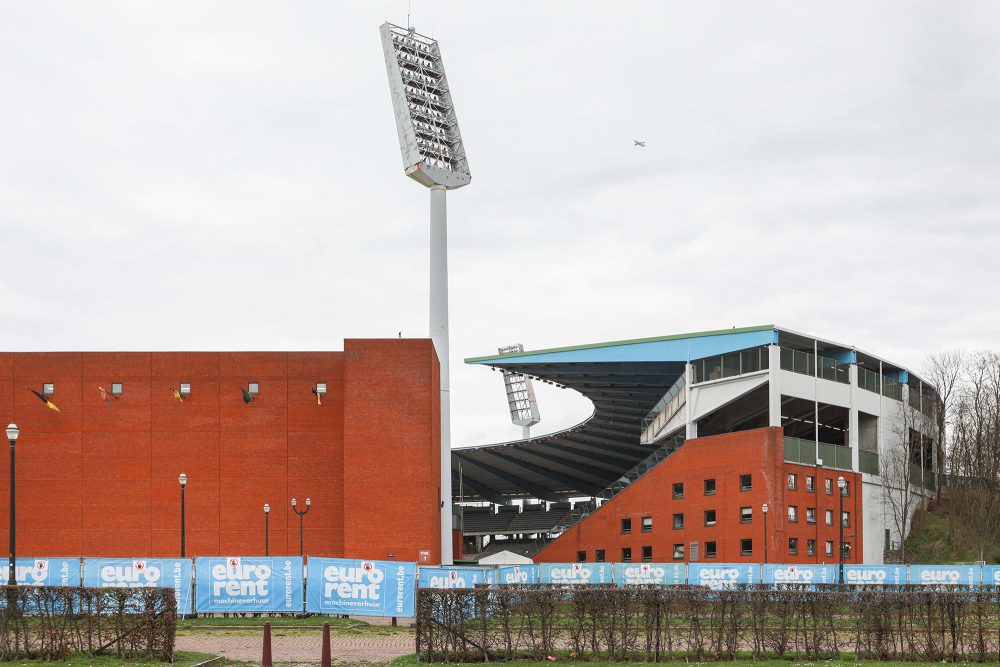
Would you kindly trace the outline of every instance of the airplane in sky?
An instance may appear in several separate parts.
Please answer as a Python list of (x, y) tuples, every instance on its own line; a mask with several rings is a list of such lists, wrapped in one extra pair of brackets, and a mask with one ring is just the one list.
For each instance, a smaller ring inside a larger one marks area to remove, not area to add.
[(634, 140), (634, 146), (639, 147), (646, 147), (646, 141), (644, 141)]

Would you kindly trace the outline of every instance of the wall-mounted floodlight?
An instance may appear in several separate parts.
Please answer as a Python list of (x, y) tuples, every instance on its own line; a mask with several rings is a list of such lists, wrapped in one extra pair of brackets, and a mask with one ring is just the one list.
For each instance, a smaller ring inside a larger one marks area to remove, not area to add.
[[(522, 427), (522, 434), (524, 439), (528, 439), (530, 435), (530, 427), (540, 422), (540, 414), (530, 378), (517, 371), (502, 368), (503, 376), (512, 424)], [(525, 352), (522, 343), (509, 346), (498, 348), (499, 355), (509, 355)]]
[(441, 507), (441, 564), (451, 564), (452, 558), (450, 411), (446, 191), (470, 184), (471, 176), (438, 43), (410, 28), (404, 28), (387, 23), (379, 27), (404, 169), (409, 177), (430, 189), (430, 334), (440, 363), (441, 419), (440, 493)]

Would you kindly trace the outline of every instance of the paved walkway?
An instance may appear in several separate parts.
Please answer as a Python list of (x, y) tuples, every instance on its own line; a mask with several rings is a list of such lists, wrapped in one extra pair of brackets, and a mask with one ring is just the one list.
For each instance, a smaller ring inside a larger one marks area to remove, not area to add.
[[(334, 662), (357, 662), (386, 663), (395, 658), (415, 652), (415, 640), (412, 634), (402, 633), (397, 635), (357, 637), (332, 635), (331, 640), (331, 651)], [(240, 661), (259, 661), (262, 654), (262, 633), (256, 636), (231, 636), (206, 634), (178, 635), (175, 645), (176, 649), (209, 653)], [(319, 664), (322, 646), (322, 632), (318, 631), (308, 633), (300, 632), (283, 636), (272, 636), (272, 656), (275, 663)]]

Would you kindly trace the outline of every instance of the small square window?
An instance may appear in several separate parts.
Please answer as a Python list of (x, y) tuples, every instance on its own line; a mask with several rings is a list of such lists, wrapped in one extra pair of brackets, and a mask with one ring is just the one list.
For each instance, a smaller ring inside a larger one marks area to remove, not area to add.
[(752, 523), (752, 507), (740, 507), (740, 523)]
[[(684, 560), (684, 544), (674, 544), (673, 547), (673, 556), (672, 556), (674, 560)], [(650, 556), (651, 554), (651, 546), (650, 548)]]
[(807, 555), (815, 556), (815, 552), (816, 542), (814, 539), (807, 539)]
[(673, 483), (673, 498), (676, 499), (683, 498), (684, 492), (684, 487), (683, 483)]
[(825, 524), (829, 526), (833, 525), (832, 520), (833, 512), (829, 509), (825, 511)]
[(704, 482), (704, 495), (708, 496), (715, 495), (716, 491), (716, 479), (705, 479)]
[(327, 395), (327, 382), (317, 382), (314, 389), (314, 392), (319, 395)]
[(740, 475), (740, 491), (743, 492), (752, 490), (752, 475), (748, 474)]
[(179, 393), (184, 396), (191, 395), (191, 383), (187, 382), (181, 382), (179, 385)]
[(842, 526), (845, 527), (850, 527), (850, 512), (844, 511), (841, 518)]
[(790, 490), (797, 490), (797, 474), (789, 473), (787, 476), (787, 488)]
[(54, 383), (43, 383), (43, 392), (42, 390), (43, 395), (49, 396), (54, 394)]
[(716, 541), (706, 541), (705, 544), (705, 558), (716, 558)]
[(631, 534), (631, 518), (622, 518), (621, 521), (621, 534)]
[(740, 540), (740, 554), (744, 556), (748, 556), (753, 554), (752, 539), (748, 538), (744, 538)]
[(815, 492), (815, 476), (806, 476), (806, 492)]
[(673, 529), (675, 530), (684, 529), (684, 517), (683, 513), (674, 513), (673, 516)]
[(788, 522), (798, 522), (797, 506), (788, 506), (787, 510)]
[(825, 553), (828, 557), (833, 555), (833, 541), (826, 541), (825, 546)]
[(249, 382), (248, 385), (248, 393), (252, 395), (259, 395), (259, 382)]
[(841, 495), (845, 496), (849, 496), (850, 488), (850, 482), (847, 480), (845, 480), (844, 486), (841, 490)]
[(832, 495), (833, 480), (828, 478), (824, 480), (824, 484), (825, 494)]
[(716, 525), (716, 510), (705, 510), (704, 515), (704, 523), (706, 527), (711, 527)]
[(631, 548), (626, 547), (621, 549), (621, 558), (622, 562), (632, 562), (632, 552)]
[(595, 552), (595, 562), (605, 562), (605, 549), (597, 549)]
[(653, 525), (652, 517), (648, 516), (642, 517), (641, 524), (641, 531), (644, 533), (648, 533), (652, 531)]
[(119, 396), (123, 394), (123, 383), (118, 382), (114, 382), (111, 386), (111, 393), (116, 396)]
[(814, 524), (816, 523), (816, 512), (815, 508), (807, 508), (806, 513), (806, 517), (807, 523)]
[(647, 545), (642, 547), (642, 562), (651, 562), (653, 557), (653, 550), (652, 546)]
[(788, 538), (788, 553), (791, 555), (797, 555), (798, 551), (798, 538)]
[(582, 551), (577, 551), (577, 561), (580, 562), (585, 562), (586, 560), (586, 551), (584, 550), (580, 550)]

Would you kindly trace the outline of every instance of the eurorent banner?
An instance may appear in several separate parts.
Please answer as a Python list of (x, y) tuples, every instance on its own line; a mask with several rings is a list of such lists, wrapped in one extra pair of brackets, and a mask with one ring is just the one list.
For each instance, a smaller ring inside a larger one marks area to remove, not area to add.
[(489, 569), (466, 567), (421, 567), (419, 571), (419, 588), (460, 589), (473, 588), (477, 585), (484, 584), (494, 584), (495, 570)]
[(540, 582), (546, 584), (612, 584), (612, 575), (613, 569), (611, 563), (553, 563), (551, 564), (541, 564), (539, 568)]
[[(47, 586), (63, 586), (76, 587), (80, 586), (80, 570), (78, 558), (17, 558), (15, 564), (16, 581), (20, 585)], [(4, 561), (0, 574), (4, 583), (9, 580), (9, 565)]]
[(733, 588), (740, 584), (754, 584), (759, 583), (759, 565), (755, 564), (723, 563), (704, 564), (688, 563), (688, 584), (706, 586), (714, 590), (728, 589)]
[(614, 581), (618, 586), (655, 584), (664, 585), (684, 584), (686, 580), (685, 567), (683, 563), (615, 563), (614, 568)]
[(505, 585), (510, 584), (536, 584), (539, 580), (539, 570), (537, 565), (517, 565), (513, 566), (502, 566), (498, 568), (497, 583)]
[(84, 587), (151, 587), (174, 588), (178, 613), (187, 614), (192, 612), (192, 559), (91, 559), (84, 559)]
[(889, 585), (898, 586), (907, 584), (906, 567), (902, 565), (844, 565), (844, 583), (851, 585)]
[(838, 568), (833, 565), (784, 565), (768, 564), (763, 566), (763, 583), (778, 586), (790, 585), (799, 586), (833, 585), (837, 583)]
[(302, 557), (286, 557), (276, 558), (231, 556), (227, 557), (200, 557), (196, 559), (196, 611), (200, 612), (301, 612), (303, 603)]
[(387, 561), (365, 561), (359, 560), (310, 557), (308, 561), (308, 579), (307, 612), (333, 614), (353, 614), (377, 616), (410, 617), (415, 615), (414, 604), (417, 572), (416, 563)]
[(909, 570), (909, 581), (910, 585), (934, 586), (972, 586), (979, 585), (979, 579), (981, 575), (981, 566), (957, 565), (910, 565)]

